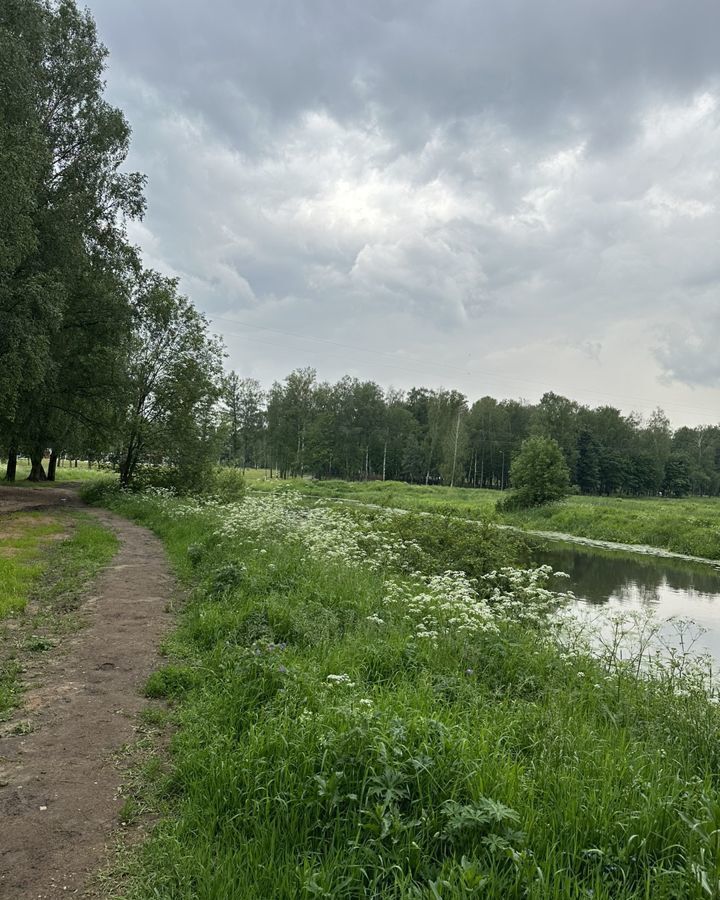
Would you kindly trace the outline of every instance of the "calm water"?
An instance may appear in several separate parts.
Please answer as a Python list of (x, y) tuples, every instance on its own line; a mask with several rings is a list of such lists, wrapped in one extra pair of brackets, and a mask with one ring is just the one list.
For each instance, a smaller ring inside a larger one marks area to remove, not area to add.
[(692, 619), (708, 631), (698, 641), (698, 648), (709, 650), (720, 662), (720, 570), (711, 566), (654, 557), (604, 551), (568, 544), (547, 542), (533, 550), (533, 561), (538, 564), (549, 564), (553, 569), (566, 572), (571, 579), (559, 581), (557, 587), (565, 585), (577, 595), (579, 606), (587, 611), (593, 608), (610, 611), (639, 609), (652, 611), (660, 620), (673, 616)]

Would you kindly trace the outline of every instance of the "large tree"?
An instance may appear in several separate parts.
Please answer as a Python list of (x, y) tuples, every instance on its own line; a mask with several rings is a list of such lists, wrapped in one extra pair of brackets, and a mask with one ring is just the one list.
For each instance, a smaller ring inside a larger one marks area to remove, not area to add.
[(40, 75), (43, 63), (46, 22), (44, 9), (40, 4), (21, 0), (7, 0), (0, 5), (0, 185), (0, 398), (0, 434), (9, 447), (11, 463), (8, 467), (8, 476), (14, 479), (14, 458), (20, 428), (17, 418), (21, 390), (34, 390), (41, 382), (49, 366), (51, 337), (59, 324), (63, 298), (62, 286), (53, 272), (44, 271), (37, 264), (39, 241), (37, 225), (42, 186), (52, 157), (42, 129)]
[(130, 129), (121, 111), (105, 102), (103, 76), (107, 51), (99, 41), (92, 17), (72, 1), (6, 0), (0, 14), (0, 37), (20, 86), (16, 99), (3, 101), (3, 162), (10, 158), (13, 175), (10, 191), (19, 216), (12, 251), (0, 257), (0, 312), (9, 323), (5, 335), (23, 335), (11, 348), (0, 346), (13, 395), (3, 429), (7, 441), (23, 447), (33, 458), (32, 479), (43, 479), (42, 457), (45, 447), (64, 441), (73, 430), (107, 429), (108, 421), (99, 421), (108, 386), (130, 326), (126, 275), (135, 260), (125, 238), (124, 220), (143, 213), (143, 176), (121, 171), (129, 148)]

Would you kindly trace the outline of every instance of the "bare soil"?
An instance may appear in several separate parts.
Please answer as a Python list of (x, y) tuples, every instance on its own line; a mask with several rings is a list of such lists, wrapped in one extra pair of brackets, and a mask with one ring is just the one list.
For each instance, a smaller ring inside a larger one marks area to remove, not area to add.
[[(139, 691), (158, 661), (158, 642), (170, 624), (169, 607), (176, 589), (160, 540), (146, 530), (106, 511), (88, 510), (119, 536), (120, 549), (112, 562), (89, 587), (81, 610), (86, 626), (44, 656), (44, 664), (32, 675), (19, 716), (25, 733), (0, 737), (0, 899), (24, 900), (85, 895), (92, 874), (103, 865), (114, 829), (119, 826), (122, 774), (116, 763), (116, 753), (135, 738), (134, 720), (145, 703)], [(38, 489), (0, 488), (0, 520), (4, 512), (82, 505), (73, 485)]]

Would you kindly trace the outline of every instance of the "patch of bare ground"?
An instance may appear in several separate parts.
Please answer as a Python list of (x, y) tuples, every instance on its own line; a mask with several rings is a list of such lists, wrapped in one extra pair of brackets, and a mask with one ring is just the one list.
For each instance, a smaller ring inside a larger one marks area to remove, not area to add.
[[(118, 752), (135, 738), (134, 720), (145, 704), (139, 690), (157, 663), (157, 647), (170, 622), (169, 606), (176, 588), (160, 541), (146, 530), (108, 512), (92, 512), (119, 537), (120, 549), (112, 562), (90, 586), (80, 611), (86, 626), (43, 655), (43, 665), (33, 668), (22, 708), (0, 741), (0, 898), (23, 900), (85, 895), (92, 875), (104, 862), (121, 809), (122, 773), (114, 762)], [(0, 491), (0, 510), (81, 504), (75, 492), (66, 488), (12, 489)], [(20, 506), (23, 493), (31, 494), (26, 507)]]

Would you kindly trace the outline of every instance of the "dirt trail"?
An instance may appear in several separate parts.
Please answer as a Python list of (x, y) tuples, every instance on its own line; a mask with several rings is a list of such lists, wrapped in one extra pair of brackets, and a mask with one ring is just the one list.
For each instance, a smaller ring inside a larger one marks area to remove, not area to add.
[[(31, 721), (33, 732), (0, 738), (0, 899), (13, 900), (82, 896), (90, 874), (102, 864), (107, 842), (119, 821), (121, 775), (114, 762), (113, 753), (134, 738), (133, 718), (144, 705), (138, 690), (157, 662), (157, 649), (161, 636), (170, 624), (168, 605), (176, 588), (161, 543), (150, 532), (108, 512), (92, 510), (99, 520), (114, 530), (121, 543), (116, 557), (90, 587), (81, 611), (88, 625), (47, 655), (45, 666), (26, 692), (21, 716)], [(72, 488), (59, 487), (36, 490), (17, 488), (0, 489), (0, 512), (81, 504)]]

